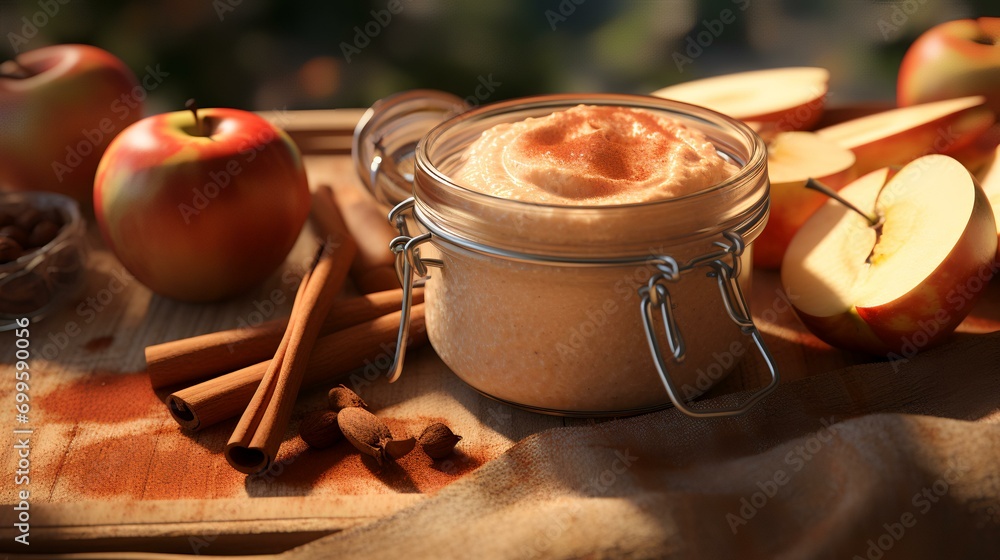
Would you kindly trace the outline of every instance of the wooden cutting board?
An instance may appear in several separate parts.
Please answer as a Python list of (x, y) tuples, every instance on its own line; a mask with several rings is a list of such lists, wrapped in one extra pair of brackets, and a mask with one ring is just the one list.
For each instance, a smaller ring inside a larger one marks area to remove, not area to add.
[[(273, 553), (392, 513), (417, 502), (502, 453), (522, 437), (550, 428), (595, 421), (534, 415), (487, 399), (459, 381), (428, 347), (409, 354), (402, 381), (391, 385), (359, 375), (361, 395), (396, 430), (416, 434), (431, 422), (444, 421), (464, 437), (458, 454), (449, 461), (434, 463), (420, 453), (411, 454), (394, 467), (375, 473), (346, 444), (324, 451), (309, 450), (294, 432), (299, 420), (306, 412), (324, 408), (324, 390), (302, 394), (276, 466), (263, 475), (247, 477), (230, 468), (221, 453), (235, 420), (192, 435), (175, 425), (144, 375), (143, 349), (148, 345), (237, 326), (240, 322), (288, 315), (295, 287), (283, 272), (304, 270), (311, 257), (311, 241), (303, 236), (282, 268), (255, 292), (229, 302), (207, 305), (182, 304), (155, 296), (127, 274), (91, 226), (88, 284), (82, 295), (59, 314), (29, 326), (32, 346), (29, 423), (15, 427), (30, 429), (30, 485), (17, 487), (7, 482), (0, 491), (0, 551), (32, 552), (137, 550), (207, 554)], [(833, 350), (803, 331), (781, 298), (776, 273), (757, 271), (752, 294), (754, 313), (786, 381), (868, 360), (864, 357)], [(349, 157), (351, 131), (359, 110), (271, 114), (304, 148), (312, 185), (349, 182), (360, 188)], [(14, 335), (0, 333), (0, 399), (8, 427), (13, 427)], [(1000, 329), (1000, 289), (995, 285), (961, 330), (982, 332)], [(754, 388), (765, 379), (759, 358), (751, 356), (711, 394)], [(30, 490), (30, 549), (13, 543), (17, 490)], [(2, 448), (11, 449), (21, 435), (7, 428), (0, 436)], [(9, 477), (17, 468), (17, 456), (5, 452), (2, 472)], [(386, 367), (388, 353), (372, 357), (373, 367)]]

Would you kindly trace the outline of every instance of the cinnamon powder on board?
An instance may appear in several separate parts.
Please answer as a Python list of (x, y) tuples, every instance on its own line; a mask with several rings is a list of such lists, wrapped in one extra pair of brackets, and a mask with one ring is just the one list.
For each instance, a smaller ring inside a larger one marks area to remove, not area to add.
[(37, 404), (44, 413), (47, 420), (71, 423), (77, 422), (116, 423), (155, 416), (157, 409), (163, 406), (152, 390), (145, 372), (123, 373), (110, 373), (96, 372), (81, 377), (77, 377), (38, 398)]

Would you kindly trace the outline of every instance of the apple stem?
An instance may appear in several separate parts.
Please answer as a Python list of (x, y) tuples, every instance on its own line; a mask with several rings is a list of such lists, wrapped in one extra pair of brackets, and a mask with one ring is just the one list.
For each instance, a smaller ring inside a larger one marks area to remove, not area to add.
[[(32, 75), (29, 69), (25, 67), (15, 59), (11, 59), (0, 64), (0, 77), (16, 79), (24, 79), (30, 77)], [(8, 70), (8, 67), (12, 67), (12, 70)]]
[(196, 102), (193, 98), (187, 100), (185, 104), (185, 108), (189, 110), (193, 113), (197, 130), (199, 135), (203, 136), (207, 136), (204, 129), (204, 123), (203, 119), (199, 116), (198, 111), (198, 107)]
[(877, 228), (882, 225), (882, 220), (876, 216), (873, 216), (863, 211), (842, 196), (830, 187), (815, 179), (810, 178), (806, 181), (805, 188), (819, 192), (835, 200), (841, 204), (865, 218), (871, 227)]

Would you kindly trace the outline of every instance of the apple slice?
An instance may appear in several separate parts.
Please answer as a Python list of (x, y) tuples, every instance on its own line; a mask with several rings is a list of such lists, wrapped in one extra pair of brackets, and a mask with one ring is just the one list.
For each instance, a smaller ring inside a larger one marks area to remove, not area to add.
[(843, 148), (810, 132), (795, 131), (779, 133), (772, 137), (768, 144), (768, 172), (770, 183), (770, 213), (766, 228), (754, 242), (753, 262), (755, 266), (766, 268), (778, 268), (790, 240), (802, 225), (828, 199), (822, 194), (805, 188), (806, 179), (814, 178), (835, 189), (839, 189), (854, 178), (855, 156), (851, 151)]
[(960, 149), (948, 154), (964, 164), (971, 173), (977, 175), (985, 171), (995, 157), (997, 149), (1000, 144), (1000, 123), (996, 123), (980, 134), (967, 145)]
[(950, 154), (960, 150), (969, 144), (992, 125), (995, 119), (982, 96), (972, 96), (894, 109), (817, 130), (817, 134), (853, 151), (857, 158), (857, 171), (861, 174), (886, 166), (901, 165), (923, 155), (937, 153)]
[[(873, 214), (868, 218), (831, 199), (802, 227), (790, 244), (782, 266), (781, 278), (798, 316), (809, 330), (832, 346), (897, 357), (899, 352), (906, 358), (946, 337), (963, 320), (988, 281), (997, 249), (996, 224), (986, 196), (966, 169), (951, 157), (930, 154), (912, 162), (891, 177), (888, 168), (871, 172), (843, 188), (839, 194), (850, 203)], [(872, 225), (870, 219), (877, 218), (879, 225)]]
[(731, 74), (691, 81), (671, 86), (655, 91), (650, 95), (689, 103), (705, 107), (741, 120), (763, 122), (781, 131), (804, 130), (814, 125), (822, 116), (829, 78), (827, 69), (811, 67), (789, 67)]

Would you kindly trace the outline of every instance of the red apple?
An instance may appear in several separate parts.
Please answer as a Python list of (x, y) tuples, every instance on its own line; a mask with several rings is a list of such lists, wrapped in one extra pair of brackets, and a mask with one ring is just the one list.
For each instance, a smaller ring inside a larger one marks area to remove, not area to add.
[(213, 301), (238, 294), (261, 282), (283, 262), (298, 236), (309, 212), (311, 198), (300, 152), (285, 133), (254, 113), (231, 109), (206, 109), (197, 111), (183, 111), (152, 116), (135, 123), (115, 138), (99, 164), (94, 190), (95, 216), (105, 240), (127, 269), (150, 289), (164, 296), (185, 301)]
[(812, 333), (833, 346), (889, 356), (893, 353), (907, 357), (944, 339), (964, 319), (991, 277), (997, 246), (996, 224), (987, 197), (968, 171), (955, 159), (941, 155), (927, 155), (912, 162), (890, 177), (890, 169), (881, 169), (869, 173), (841, 189), (838, 194), (859, 210), (853, 211), (837, 200), (829, 201), (807, 221), (790, 243), (782, 266), (781, 279), (791, 298), (797, 315)]
[(852, 152), (809, 132), (796, 131), (779, 133), (768, 140), (768, 173), (770, 184), (770, 210), (767, 226), (754, 242), (753, 261), (756, 267), (778, 269), (790, 240), (802, 225), (828, 199), (823, 194), (805, 188), (806, 179), (814, 178), (835, 189), (839, 189), (855, 178), (854, 168), (855, 157)]
[(756, 121), (761, 128), (782, 131), (805, 130), (810, 128), (822, 117), (828, 88), (829, 72), (823, 68), (803, 67), (789, 67), (736, 73), (686, 82), (660, 89), (650, 95), (689, 103), (705, 107), (744, 121)]
[(133, 73), (122, 61), (102, 49), (85, 45), (58, 45), (26, 52), (0, 65), (0, 158), (0, 190), (43, 190), (64, 193), (89, 206), (96, 170), (102, 154), (115, 135), (142, 116), (142, 102), (134, 93), (139, 86)]
[(1000, 114), (1000, 17), (981, 17), (975, 20), (969, 19), (951, 21), (937, 25), (924, 33), (910, 46), (901, 63), (897, 85), (898, 105), (905, 106), (952, 98), (974, 95), (986, 96), (988, 104), (996, 114)]

